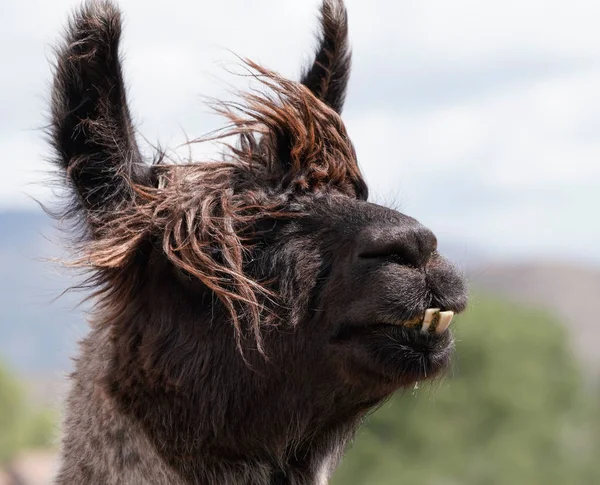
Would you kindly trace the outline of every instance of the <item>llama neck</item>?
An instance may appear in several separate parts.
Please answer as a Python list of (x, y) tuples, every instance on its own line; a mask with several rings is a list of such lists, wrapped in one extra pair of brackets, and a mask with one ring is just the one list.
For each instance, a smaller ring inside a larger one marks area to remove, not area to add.
[(197, 485), (209, 483), (213, 485), (326, 485), (331, 470), (337, 462), (346, 440), (337, 433), (333, 433), (300, 452), (301, 458), (279, 462), (252, 457), (235, 456), (217, 459), (204, 457), (201, 450), (194, 450), (187, 456), (165, 455), (138, 421), (124, 413), (107, 391), (105, 381), (113, 351), (108, 330), (96, 330), (82, 343), (82, 352), (73, 375), (72, 390), (67, 403), (62, 450), (62, 465), (56, 480), (56, 485), (76, 485), (98, 483), (109, 485)]

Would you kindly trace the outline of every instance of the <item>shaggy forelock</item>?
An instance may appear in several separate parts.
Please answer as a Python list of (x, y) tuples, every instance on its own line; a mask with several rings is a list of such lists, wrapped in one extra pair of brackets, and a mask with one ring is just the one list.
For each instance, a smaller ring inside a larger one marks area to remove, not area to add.
[[(134, 188), (133, 202), (116, 209), (109, 220), (91, 226), (97, 227), (94, 239), (81, 244), (74, 264), (92, 271), (96, 295), (103, 296), (98, 303), (107, 321), (121, 311), (118, 302), (125, 299), (127, 288), (118, 288), (128, 281), (123, 275), (142, 244), (149, 240), (158, 241), (164, 254), (175, 267), (201, 282), (215, 294), (227, 310), (235, 327), (238, 347), (245, 336), (241, 320), (248, 321), (258, 348), (261, 352), (261, 328), (266, 320), (264, 298), (279, 300), (266, 283), (250, 278), (245, 272), (245, 264), (255, 241), (253, 229), (258, 221), (299, 217), (303, 212), (290, 209), (290, 202), (306, 193), (334, 192), (355, 198), (366, 198), (366, 188), (357, 165), (355, 152), (340, 116), (311, 93), (304, 85), (288, 80), (250, 61), (245, 65), (266, 90), (241, 94), (242, 102), (214, 102), (213, 107), (231, 122), (219, 132), (191, 142), (220, 141), (224, 147), (223, 161), (170, 165), (164, 156), (153, 166), (155, 182), (153, 188), (131, 183)], [(239, 141), (234, 144), (227, 142), (233, 135)], [(92, 211), (87, 218), (95, 218)]]

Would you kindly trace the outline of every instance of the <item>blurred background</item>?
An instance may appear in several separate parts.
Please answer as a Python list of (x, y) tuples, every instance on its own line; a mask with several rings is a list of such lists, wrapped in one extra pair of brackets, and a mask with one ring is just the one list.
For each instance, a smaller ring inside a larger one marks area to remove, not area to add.
[[(456, 322), (457, 353), (453, 368), (446, 378), (394, 397), (369, 418), (333, 479), (333, 484), (514, 485), (600, 484), (600, 328), (596, 308), (600, 301), (600, 116), (600, 3), (590, 0), (452, 0), (347, 0), (354, 53), (354, 68), (344, 115), (375, 203), (392, 204), (435, 230), (443, 251), (467, 272), (472, 290), (470, 310)], [(77, 306), (83, 295), (62, 292), (77, 281), (74, 275), (45, 259), (65, 257), (59, 232), (33, 199), (52, 206), (58, 200), (49, 183), (49, 151), (43, 136), (50, 80), (51, 49), (77, 0), (2, 0), (0, 7), (0, 152), (3, 158), (0, 185), (0, 485), (49, 484), (59, 435), (60, 407), (77, 340), (86, 333), (85, 306)], [(227, 73), (236, 67), (236, 54), (249, 57), (295, 79), (314, 48), (318, 0), (245, 0), (148, 2), (140, 0), (120, 0), (126, 19), (123, 52), (132, 108), (141, 136), (186, 157), (188, 148), (176, 149), (184, 142), (219, 127), (221, 122), (202, 104), (201, 95), (231, 98), (231, 87), (246, 87), (245, 80)], [(201, 160), (209, 149), (194, 148), (194, 158)]]

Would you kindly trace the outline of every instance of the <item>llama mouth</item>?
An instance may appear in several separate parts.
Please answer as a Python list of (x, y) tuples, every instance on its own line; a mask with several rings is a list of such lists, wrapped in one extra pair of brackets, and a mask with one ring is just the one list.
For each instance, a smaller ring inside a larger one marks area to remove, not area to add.
[(386, 319), (380, 320), (364, 325), (342, 325), (335, 334), (334, 341), (343, 341), (347, 340), (353, 336), (369, 334), (372, 331), (379, 332), (388, 329), (396, 334), (401, 330), (403, 335), (407, 336), (414, 336), (436, 338), (446, 334), (450, 325), (454, 319), (455, 312), (450, 310), (443, 311), (439, 308), (428, 308), (422, 314), (409, 320), (399, 320)]
[(354, 365), (371, 375), (380, 375), (397, 385), (405, 386), (418, 381), (434, 377), (447, 368), (454, 348), (454, 339), (449, 328), (455, 312), (436, 308), (428, 308), (425, 312), (413, 319), (396, 321), (386, 319), (359, 325), (351, 324), (342, 325), (330, 343), (346, 352)]
[(392, 323), (391, 325), (397, 325), (416, 329), (420, 328), (421, 333), (430, 333), (441, 334), (447, 330), (453, 319), (454, 315), (454, 311), (443, 311), (438, 308), (428, 308), (423, 314), (408, 321), (403, 321), (399, 323)]

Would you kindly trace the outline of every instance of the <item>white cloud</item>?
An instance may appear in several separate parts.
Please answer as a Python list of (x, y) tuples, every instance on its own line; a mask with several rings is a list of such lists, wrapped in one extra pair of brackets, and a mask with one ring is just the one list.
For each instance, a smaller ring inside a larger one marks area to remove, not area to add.
[[(49, 163), (35, 162), (43, 160), (46, 148), (43, 142), (30, 131), (14, 132), (7, 136), (0, 135), (0, 148), (2, 153), (3, 175), (0, 179), (0, 208), (16, 208), (35, 205), (34, 199), (44, 201), (50, 197), (51, 191), (47, 182), (52, 179)], [(3, 167), (9, 167), (8, 171)]]
[(358, 34), (369, 39), (361, 44), (360, 49), (379, 50), (384, 49), (387, 55), (394, 55), (399, 48), (408, 56), (427, 62), (435, 62), (467, 60), (476, 61), (498, 56), (503, 53), (529, 51), (550, 55), (587, 56), (597, 56), (599, 35), (596, 21), (600, 14), (600, 4), (591, 0), (507, 0), (500, 2), (483, 2), (479, 0), (442, 0), (398, 1), (376, 0), (368, 2), (355, 0), (348, 2), (354, 17), (362, 20), (353, 24)]

